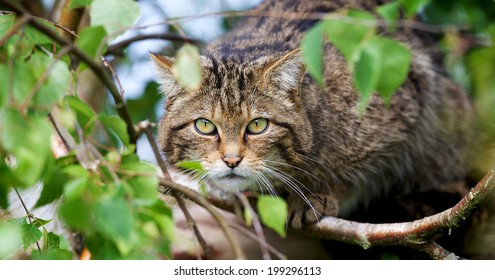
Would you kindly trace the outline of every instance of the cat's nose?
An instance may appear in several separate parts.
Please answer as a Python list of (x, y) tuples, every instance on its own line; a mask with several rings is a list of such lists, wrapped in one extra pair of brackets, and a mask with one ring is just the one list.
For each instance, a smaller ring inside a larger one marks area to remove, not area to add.
[(240, 163), (242, 159), (242, 157), (238, 155), (230, 156), (231, 155), (227, 155), (225, 156), (224, 156), (223, 160), (226, 164), (228, 167), (233, 168), (237, 167)]

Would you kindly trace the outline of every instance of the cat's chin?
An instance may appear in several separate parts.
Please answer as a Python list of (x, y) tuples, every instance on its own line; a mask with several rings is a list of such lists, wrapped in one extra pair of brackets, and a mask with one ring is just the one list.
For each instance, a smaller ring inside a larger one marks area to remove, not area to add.
[(248, 190), (255, 190), (256, 186), (252, 179), (244, 176), (236, 175), (229, 175), (215, 178), (211, 178), (214, 186), (227, 192), (240, 192)]

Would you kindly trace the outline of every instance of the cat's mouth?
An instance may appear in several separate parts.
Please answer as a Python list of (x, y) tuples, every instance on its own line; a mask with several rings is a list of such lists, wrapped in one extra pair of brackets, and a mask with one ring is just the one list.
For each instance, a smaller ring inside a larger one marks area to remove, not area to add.
[(241, 175), (237, 174), (233, 172), (230, 173), (221, 177), (220, 179), (235, 180), (245, 179), (245, 177)]
[(221, 188), (222, 189), (235, 192), (240, 191), (251, 188), (253, 183), (247, 176), (240, 174), (237, 173), (233, 170), (228, 173), (217, 177), (214, 180), (216, 186)]

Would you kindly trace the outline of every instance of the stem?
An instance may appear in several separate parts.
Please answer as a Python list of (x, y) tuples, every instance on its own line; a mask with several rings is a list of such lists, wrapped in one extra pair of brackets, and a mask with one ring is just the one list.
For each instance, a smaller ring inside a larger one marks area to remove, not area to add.
[(245, 195), (241, 193), (240, 192), (237, 196), (243, 206), (244, 210), (245, 211), (249, 211), (251, 215), (252, 219), (253, 227), (257, 236), (257, 240), (262, 240), (265, 242), (259, 242), (260, 247), (262, 254), (263, 259), (267, 260), (271, 259), (267, 246), (263, 245), (267, 243), (266, 240), (261, 223), (260, 222), (258, 214), (255, 211), (252, 207)]
[[(32, 223), (31, 217), (34, 215), (31, 213), (30, 212), (26, 206), (26, 205), (23, 200), (17, 188), (15, 186), (14, 188), (15, 192), (23, 207), (26, 213), (30, 224)], [(36, 243), (35, 241), (38, 250), (40, 254), (42, 253), (41, 248), (37, 240)]]
[(159, 182), (161, 186), (170, 189), (174, 192), (182, 193), (199, 205), (206, 209), (212, 216), (220, 226), (232, 248), (237, 259), (244, 259), (246, 258), (240, 246), (235, 239), (232, 234), (225, 220), (221, 215), (216, 208), (213, 207), (211, 203), (197, 192), (181, 185), (165, 179), (159, 177)]

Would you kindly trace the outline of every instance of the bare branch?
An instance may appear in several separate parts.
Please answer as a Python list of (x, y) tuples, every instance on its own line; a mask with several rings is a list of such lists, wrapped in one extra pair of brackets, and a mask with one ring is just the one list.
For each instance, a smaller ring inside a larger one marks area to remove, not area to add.
[(462, 258), (447, 250), (434, 241), (430, 241), (423, 244), (414, 245), (408, 246), (410, 247), (423, 252), (429, 255), (432, 259), (441, 260), (461, 260)]
[(193, 219), (186, 206), (183, 199), (179, 196), (175, 194), (175, 197), (179, 206), (183, 212), (189, 225), (193, 231), (198, 240), (199, 243), (202, 249), (206, 259), (212, 259), (213, 257), (212, 253), (206, 241), (199, 230), (197, 224), (194, 219)]
[(257, 236), (257, 240), (262, 240), (266, 242), (259, 242), (262, 255), (263, 259), (267, 260), (271, 259), (267, 246), (265, 244), (267, 243), (264, 234), (258, 214), (255, 211), (250, 204), (247, 198), (244, 194), (238, 192), (237, 196), (244, 208), (244, 211), (249, 211), (252, 218), (252, 221), (253, 227)]
[[(197, 192), (191, 189), (181, 185), (165, 179), (159, 177), (159, 183), (162, 187), (170, 189), (174, 192), (181, 193), (189, 197), (188, 198), (204, 208), (209, 212), (219, 225), (226, 236), (227, 240), (230, 244), (235, 254), (237, 259), (244, 259), (246, 258), (240, 246), (233, 236), (231, 231), (228, 226), (224, 218), (220, 214), (216, 208), (205, 198)], [(161, 191), (164, 192), (163, 188)]]
[(442, 212), (422, 219), (410, 222), (385, 224), (373, 224), (353, 222), (333, 217), (326, 217), (317, 224), (306, 227), (303, 231), (320, 237), (358, 245), (366, 249), (375, 246), (404, 245), (410, 247), (417, 248), (418, 244), (424, 244), (428, 242), (428, 238), (439, 232), (460, 227), (470, 216), (474, 211), (495, 189), (495, 169), (491, 169), (477, 185), (458, 203), (453, 207)]
[[(175, 198), (179, 206), (183, 212), (189, 225), (192, 229), (194, 233), (197, 238), (199, 243), (202, 248), (205, 255), (206, 259), (212, 259), (212, 253), (209, 247), (201, 233), (198, 228), (197, 224), (190, 214), (181, 196), (176, 193), (177, 192), (172, 192), (172, 194)], [(163, 160), (152, 132), (151, 128), (151, 124), (149, 121), (145, 121), (138, 124), (139, 130), (144, 130), (147, 137), (152, 148), (152, 150), (162, 172), (167, 180), (170, 180), (170, 176), (167, 170), (166, 164)]]

